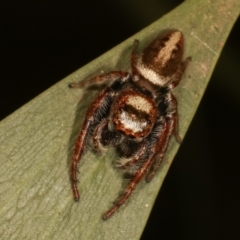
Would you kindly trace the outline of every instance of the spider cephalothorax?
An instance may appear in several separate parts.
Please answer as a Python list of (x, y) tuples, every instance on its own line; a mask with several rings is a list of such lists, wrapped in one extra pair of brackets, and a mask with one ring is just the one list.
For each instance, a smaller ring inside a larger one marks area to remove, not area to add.
[(145, 48), (142, 54), (139, 57), (136, 52), (138, 41), (135, 41), (131, 59), (131, 73), (120, 71), (113, 71), (109, 73), (97, 76), (84, 82), (74, 83), (70, 84), (70, 87), (84, 87), (96, 83), (101, 83), (107, 81), (113, 83), (100, 92), (87, 111), (83, 125), (76, 142), (74, 154), (72, 159), (71, 172), (72, 189), (76, 202), (80, 199), (79, 193), (77, 187), (77, 164), (82, 156), (87, 142), (92, 138), (92, 144), (96, 151), (100, 151), (102, 147), (110, 144), (116, 147), (120, 155), (117, 165), (118, 168), (123, 169), (131, 176), (125, 191), (109, 210), (103, 215), (103, 219), (108, 219), (129, 197), (136, 186), (142, 179), (145, 176), (146, 181), (150, 181), (163, 160), (171, 136), (174, 135), (179, 143), (181, 139), (178, 134), (178, 123), (177, 102), (170, 90), (178, 85), (185, 70), (191, 58), (189, 57), (184, 61), (182, 60), (184, 44), (183, 35), (179, 30), (173, 30), (157, 38)]

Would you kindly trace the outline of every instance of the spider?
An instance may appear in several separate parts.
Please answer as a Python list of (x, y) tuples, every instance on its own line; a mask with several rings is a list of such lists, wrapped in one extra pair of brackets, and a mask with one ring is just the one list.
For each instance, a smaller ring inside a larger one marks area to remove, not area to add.
[(120, 196), (109, 210), (103, 214), (102, 218), (105, 220), (112, 216), (129, 197), (138, 184), (144, 177), (147, 182), (151, 180), (159, 167), (165, 155), (172, 134), (180, 144), (181, 139), (178, 133), (178, 123), (177, 100), (171, 92), (179, 83), (184, 72), (188, 64), (191, 60), (190, 56), (183, 61), (184, 38), (182, 33), (177, 30), (172, 30), (167, 32), (150, 43), (143, 51), (141, 55), (137, 55), (137, 49), (139, 42), (135, 40), (131, 58), (131, 72), (115, 71), (100, 75), (79, 83), (71, 83), (68, 87), (77, 88), (81, 88), (98, 83), (108, 82), (108, 86), (100, 92), (90, 106), (87, 112), (80, 132), (77, 139), (71, 165), (71, 179), (72, 189), (75, 201), (79, 201), (80, 197), (77, 187), (77, 165), (82, 157), (86, 147), (86, 143), (90, 141), (96, 151), (101, 152), (102, 148), (110, 144), (115, 147), (120, 156), (117, 162), (117, 167), (125, 171), (130, 177), (125, 190)]

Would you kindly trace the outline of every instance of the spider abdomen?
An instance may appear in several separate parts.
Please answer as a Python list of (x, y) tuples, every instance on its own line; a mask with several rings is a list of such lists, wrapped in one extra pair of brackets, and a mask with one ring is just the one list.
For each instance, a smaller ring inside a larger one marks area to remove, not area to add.
[(157, 107), (155, 102), (150, 98), (145, 95), (138, 92), (132, 89), (128, 89), (120, 93), (114, 102), (112, 109), (112, 119), (114, 126), (116, 130), (121, 132), (128, 136), (135, 138), (142, 138), (148, 135), (151, 131), (155, 123), (157, 115)]

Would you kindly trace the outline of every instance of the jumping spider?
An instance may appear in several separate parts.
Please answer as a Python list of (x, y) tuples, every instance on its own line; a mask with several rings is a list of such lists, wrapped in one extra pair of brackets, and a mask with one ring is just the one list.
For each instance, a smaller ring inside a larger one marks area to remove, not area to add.
[(161, 163), (168, 147), (170, 138), (173, 134), (177, 141), (181, 143), (181, 139), (178, 133), (178, 123), (177, 100), (170, 91), (178, 85), (185, 70), (191, 58), (189, 57), (182, 61), (183, 55), (184, 43), (183, 34), (177, 30), (171, 30), (156, 39), (145, 48), (139, 57), (136, 51), (138, 46), (138, 40), (135, 41), (133, 51), (131, 57), (131, 72), (115, 71), (100, 75), (86, 81), (77, 83), (70, 84), (71, 88), (83, 87), (98, 83), (102, 83), (106, 81), (113, 83), (100, 92), (87, 111), (83, 125), (77, 139), (71, 165), (71, 181), (73, 194), (76, 201), (80, 199), (79, 193), (77, 187), (77, 165), (81, 158), (85, 149), (86, 144), (91, 138), (94, 149), (98, 151), (103, 147), (111, 144), (117, 149), (120, 155), (120, 159), (118, 160), (117, 167), (126, 171), (131, 177), (124, 192), (108, 211), (103, 214), (103, 219), (106, 220), (128, 199), (135, 188), (145, 175), (147, 183), (151, 180)]

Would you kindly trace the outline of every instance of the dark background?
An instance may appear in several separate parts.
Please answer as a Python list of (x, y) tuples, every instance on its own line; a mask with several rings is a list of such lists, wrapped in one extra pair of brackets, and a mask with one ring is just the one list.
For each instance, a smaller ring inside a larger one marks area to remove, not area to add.
[[(239, 46), (240, 38), (239, 34), (240, 24), (238, 20), (225, 46), (204, 97), (187, 134), (166, 178), (141, 240), (152, 239), (205, 239), (240, 239), (239, 227), (240, 211), (240, 143), (239, 139), (240, 133), (240, 73)], [(129, 1), (125, 0), (117, 1), (68, 1), (64, 0), (52, 1), (20, 1), (15, 0), (1, 3), (1, 62), (0, 119), (5, 117), (61, 79), (126, 39), (162, 16), (182, 2), (171, 0), (171, 4), (166, 1), (155, 0)]]

